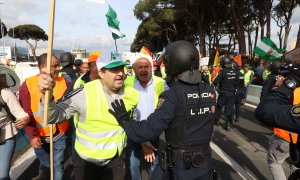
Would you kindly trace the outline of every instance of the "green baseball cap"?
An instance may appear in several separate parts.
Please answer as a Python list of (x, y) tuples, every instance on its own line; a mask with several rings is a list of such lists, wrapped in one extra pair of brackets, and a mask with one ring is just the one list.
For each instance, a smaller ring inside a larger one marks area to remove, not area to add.
[(99, 70), (103, 68), (105, 68), (109, 69), (114, 68), (119, 66), (123, 66), (127, 64), (123, 61), (121, 56), (120, 53), (116, 52), (102, 52), (104, 53), (100, 56), (98, 58), (96, 62), (97, 68)]

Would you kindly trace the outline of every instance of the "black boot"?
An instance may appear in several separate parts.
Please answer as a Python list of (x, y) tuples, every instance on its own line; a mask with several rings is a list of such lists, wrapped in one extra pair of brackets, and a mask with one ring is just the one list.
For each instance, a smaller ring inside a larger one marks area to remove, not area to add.
[(239, 116), (237, 115), (234, 121), (235, 122), (239, 122)]
[(230, 122), (228, 121), (226, 121), (224, 129), (227, 131), (230, 131)]
[(215, 119), (214, 122), (216, 126), (219, 126), (220, 124), (219, 119)]

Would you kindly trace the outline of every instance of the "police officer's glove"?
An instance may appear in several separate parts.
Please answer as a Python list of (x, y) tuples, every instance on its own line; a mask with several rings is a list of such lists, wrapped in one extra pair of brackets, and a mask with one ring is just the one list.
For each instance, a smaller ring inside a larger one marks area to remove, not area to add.
[(125, 123), (129, 121), (130, 119), (130, 114), (132, 113), (128, 112), (127, 111), (123, 100), (121, 99), (120, 101), (116, 100), (115, 101), (111, 103), (111, 105), (113, 109), (114, 110), (110, 109), (108, 110), (116, 119), (118, 121), (119, 125), (123, 127)]

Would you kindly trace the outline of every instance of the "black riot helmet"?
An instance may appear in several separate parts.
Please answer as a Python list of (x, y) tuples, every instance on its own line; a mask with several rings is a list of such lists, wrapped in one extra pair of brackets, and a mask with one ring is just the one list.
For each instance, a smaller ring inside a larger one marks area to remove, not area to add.
[(66, 53), (62, 53), (60, 57), (60, 62), (63, 68), (64, 67), (65, 67), (69, 65), (73, 65), (74, 63), (74, 56), (69, 52), (64, 52)]
[(166, 73), (169, 76), (173, 77), (174, 75), (178, 75), (178, 78), (182, 81), (192, 84), (196, 84), (200, 82), (201, 82), (201, 75), (199, 71), (198, 72), (199, 64), (199, 55), (198, 51), (194, 45), (193, 43), (187, 41), (181, 40), (169, 44), (166, 48), (164, 54), (164, 61)]
[(238, 66), (237, 62), (233, 61), (232, 62), (232, 69), (238, 69)]
[(231, 58), (224, 56), (226, 57), (222, 57), (220, 60), (220, 64), (222, 68), (231, 68), (232, 66), (232, 62)]
[(282, 61), (278, 60), (274, 60), (269, 62), (270, 68), (269, 70), (273, 73), (278, 73), (278, 70), (279, 72), (283, 64)]

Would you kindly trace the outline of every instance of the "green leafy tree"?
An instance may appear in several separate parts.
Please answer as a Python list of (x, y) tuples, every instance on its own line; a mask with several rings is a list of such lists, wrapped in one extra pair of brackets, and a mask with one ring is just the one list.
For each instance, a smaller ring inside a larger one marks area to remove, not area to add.
[(5, 24), (1, 21), (1, 18), (0, 20), (1, 24), (0, 31), (0, 38), (1, 38), (7, 35), (7, 28)]
[[(28, 24), (24, 25), (20, 25), (13, 28), (10, 28), (8, 34), (10, 37), (15, 38), (22, 40), (25, 40), (29, 45), (31, 50), (34, 57), (34, 59), (36, 59), (36, 55), (35, 50), (37, 46), (37, 41), (41, 40), (45, 41), (48, 40), (48, 37), (44, 30), (39, 27), (39, 26), (31, 24)], [(29, 42), (30, 39), (34, 41), (34, 43)]]
[(299, 4), (299, 0), (281, 0), (274, 8), (275, 16), (279, 19), (281, 18), (284, 23), (285, 32), (283, 44), (283, 49), (286, 49), (287, 45), (288, 38), (291, 28), (290, 22), (295, 9)]

